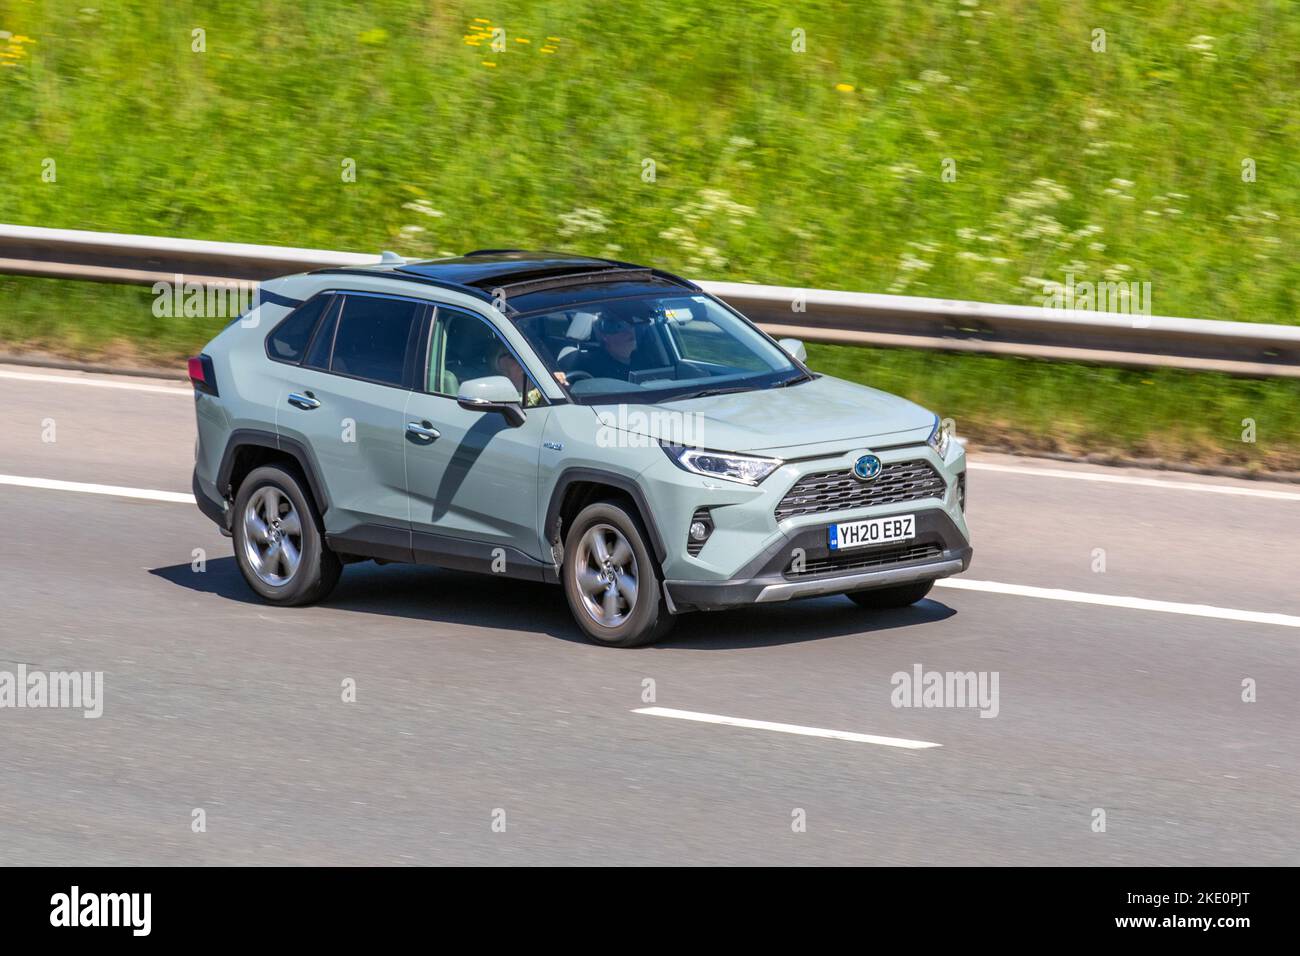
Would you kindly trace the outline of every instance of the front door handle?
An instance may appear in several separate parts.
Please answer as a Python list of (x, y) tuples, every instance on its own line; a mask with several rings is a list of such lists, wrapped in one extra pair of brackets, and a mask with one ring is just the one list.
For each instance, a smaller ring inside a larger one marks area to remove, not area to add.
[(407, 439), (424, 444), (430, 443), (439, 438), (440, 434), (428, 420), (420, 422), (408, 422), (406, 428)]
[(296, 393), (289, 394), (288, 399), (288, 403), (293, 406), (303, 410), (312, 410), (320, 407), (321, 402), (314, 397), (310, 391), (304, 394)]

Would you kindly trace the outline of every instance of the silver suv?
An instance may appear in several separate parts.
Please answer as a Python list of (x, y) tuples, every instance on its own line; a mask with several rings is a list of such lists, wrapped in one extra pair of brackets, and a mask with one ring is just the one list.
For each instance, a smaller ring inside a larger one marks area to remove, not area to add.
[(389, 256), (376, 266), (324, 270), (263, 283), (257, 306), (225, 329), (190, 362), (199, 434), (193, 483), (198, 506), (232, 538), (236, 560), (249, 586), (271, 604), (299, 605), (324, 598), (348, 562), (411, 562), (561, 584), (578, 626), (595, 641), (620, 647), (650, 643), (665, 633), (678, 612), (841, 593), (868, 608), (898, 607), (923, 599), (935, 579), (966, 570), (972, 554), (965, 518), (965, 454), (933, 414), (899, 397), (811, 372), (798, 340), (774, 341), (729, 307), (680, 276), (624, 263), (558, 254), (497, 250), (413, 263)]

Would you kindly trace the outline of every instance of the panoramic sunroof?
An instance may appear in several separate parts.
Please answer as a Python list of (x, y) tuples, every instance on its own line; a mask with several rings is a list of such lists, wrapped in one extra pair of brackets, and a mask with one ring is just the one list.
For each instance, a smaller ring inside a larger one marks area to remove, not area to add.
[(551, 253), (508, 252), (458, 257), (460, 258), (411, 263), (400, 267), (394, 271), (435, 279), (469, 285), (507, 281), (512, 282), (524, 279), (598, 270), (618, 267), (605, 260)]

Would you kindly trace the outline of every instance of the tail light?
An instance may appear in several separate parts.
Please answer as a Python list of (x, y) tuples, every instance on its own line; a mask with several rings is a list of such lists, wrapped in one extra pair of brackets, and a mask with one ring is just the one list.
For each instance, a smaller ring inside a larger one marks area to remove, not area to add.
[(191, 383), (196, 390), (215, 396), (219, 395), (216, 381), (212, 359), (206, 355), (202, 354), (188, 359), (188, 372)]

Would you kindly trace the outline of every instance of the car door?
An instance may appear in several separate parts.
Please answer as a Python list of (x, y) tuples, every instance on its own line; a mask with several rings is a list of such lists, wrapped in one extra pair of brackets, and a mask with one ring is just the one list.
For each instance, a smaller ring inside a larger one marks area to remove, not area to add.
[[(538, 578), (543, 565), (538, 525), (538, 473), (542, 436), (550, 409), (516, 353), (484, 317), (440, 304), (436, 309), (421, 388), (412, 391), (406, 405), (407, 440), (405, 444), (407, 483), (415, 558), (440, 565)], [(520, 427), (512, 427), (501, 413), (465, 410), (455, 400), (460, 387), (471, 379), (505, 374), (519, 386), (526, 419)]]
[(302, 363), (287, 373), (277, 423), (281, 438), (299, 441), (310, 449), (329, 500), (325, 521), (328, 540), (336, 550), (411, 561), (409, 505), (406, 488), (403, 410), (424, 353), (421, 344), (430, 310), (424, 301), (382, 294), (345, 291), (337, 294), (329, 315), (319, 327)]

